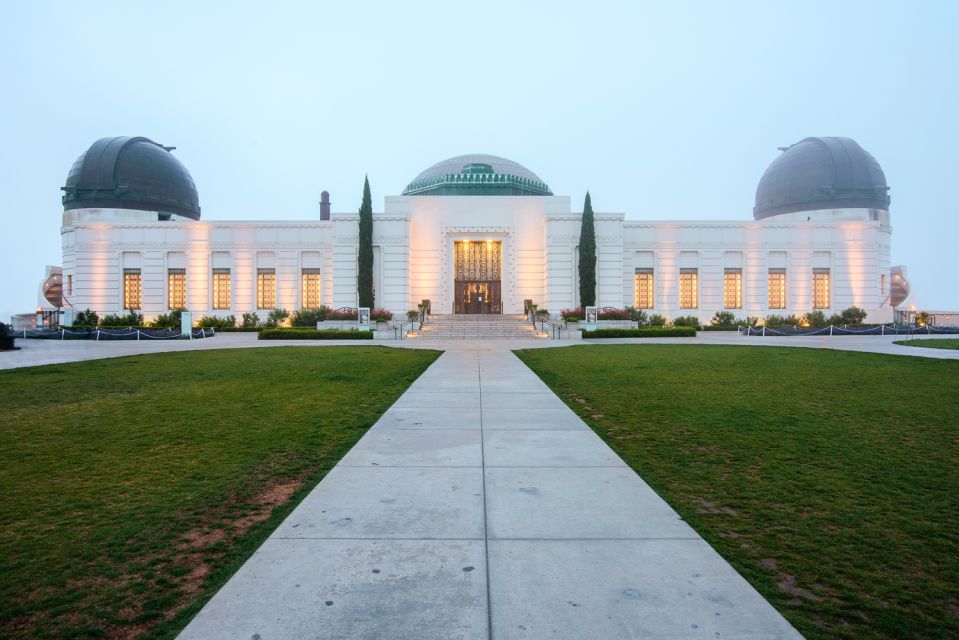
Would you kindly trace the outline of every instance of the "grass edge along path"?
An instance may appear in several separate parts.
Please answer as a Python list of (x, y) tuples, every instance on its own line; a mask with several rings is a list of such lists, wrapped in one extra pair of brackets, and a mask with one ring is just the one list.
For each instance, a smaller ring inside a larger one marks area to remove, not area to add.
[(942, 349), (959, 350), (959, 338), (941, 338), (937, 339), (914, 339), (894, 341), (893, 344), (905, 346)]
[(374, 346), (247, 348), (153, 354), (0, 371), (0, 404), (5, 410), (0, 426), (0, 552), (5, 568), (0, 574), (0, 636), (15, 638), (172, 638), (412, 382), (440, 355), (437, 351), (396, 349)]
[(585, 345), (560, 349), (522, 350), (515, 353), (809, 640), (853, 639), (959, 638), (959, 427), (959, 361), (802, 348), (701, 345)]

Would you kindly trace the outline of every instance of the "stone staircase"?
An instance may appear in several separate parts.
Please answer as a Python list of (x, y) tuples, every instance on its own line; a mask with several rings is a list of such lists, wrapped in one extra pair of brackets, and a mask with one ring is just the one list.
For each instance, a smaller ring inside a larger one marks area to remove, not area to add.
[(424, 325), (417, 331), (412, 331), (407, 334), (409, 338), (442, 340), (449, 339), (472, 339), (476, 340), (503, 339), (547, 339), (549, 334), (537, 330), (529, 324), (524, 315), (508, 315), (490, 314), (488, 315), (431, 315), (428, 323)]

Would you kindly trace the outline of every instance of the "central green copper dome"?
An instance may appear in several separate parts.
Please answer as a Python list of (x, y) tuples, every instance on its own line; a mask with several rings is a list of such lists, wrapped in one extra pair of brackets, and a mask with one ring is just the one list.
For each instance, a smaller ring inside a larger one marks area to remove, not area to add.
[(549, 196), (553, 195), (548, 186), (535, 174), (518, 163), (498, 156), (482, 154), (467, 154), (441, 161), (422, 172), (407, 186), (401, 195), (479, 195), (483, 196), (496, 195), (518, 195)]

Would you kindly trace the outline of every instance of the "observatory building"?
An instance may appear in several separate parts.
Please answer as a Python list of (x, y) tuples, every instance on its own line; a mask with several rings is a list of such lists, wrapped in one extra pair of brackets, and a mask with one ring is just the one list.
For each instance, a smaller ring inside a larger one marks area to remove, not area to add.
[[(854, 305), (867, 310), (869, 322), (888, 321), (907, 292), (903, 278), (890, 265), (891, 232), (888, 187), (880, 164), (852, 139), (811, 136), (782, 151), (759, 179), (752, 216), (726, 221), (670, 221), (668, 211), (658, 220), (630, 219), (625, 212), (595, 212), (597, 306), (632, 306), (670, 318), (693, 315), (706, 323), (716, 311), (729, 310), (738, 317), (801, 314), (817, 309), (829, 314)], [(75, 160), (63, 188), (62, 265), (45, 299), (50, 308), (93, 310), (101, 314), (138, 310), (148, 319), (173, 309), (189, 309), (195, 317), (258, 313), (262, 319), (273, 308), (357, 307), (358, 213), (330, 213), (329, 196), (324, 191), (318, 217), (304, 220), (228, 221), (201, 216), (200, 197), (191, 175), (169, 148), (143, 137), (100, 138)], [(578, 249), (582, 213), (574, 208), (569, 195), (555, 195), (543, 178), (517, 162), (491, 155), (470, 154), (441, 161), (417, 175), (399, 195), (387, 196), (373, 222), (375, 305), (402, 314), (428, 298), (435, 314), (522, 314), (526, 299), (554, 313), (579, 306)]]

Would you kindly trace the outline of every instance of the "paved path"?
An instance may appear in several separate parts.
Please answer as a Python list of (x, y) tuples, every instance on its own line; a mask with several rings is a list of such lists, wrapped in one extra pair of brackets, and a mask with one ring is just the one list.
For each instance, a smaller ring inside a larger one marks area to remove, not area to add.
[[(211, 339), (154, 341), (101, 341), (17, 340), (21, 350), (13, 352), (0, 352), (0, 370), (6, 369), (152, 353), (230, 348), (297, 346), (319, 346), (330, 347), (348, 345), (379, 345), (391, 347), (450, 350), (469, 349), (480, 346), (506, 350), (512, 349), (568, 347), (583, 344), (711, 344), (745, 346), (779, 346), (836, 349), (922, 357), (938, 359), (959, 359), (959, 350), (935, 349), (894, 345), (893, 341), (904, 337), (886, 336), (840, 336), (750, 337), (721, 332), (702, 332), (695, 338), (630, 339), (583, 341), (562, 340), (443, 341), (421, 340), (387, 341), (300, 341), (258, 341), (255, 333), (222, 333)], [(931, 339), (957, 337), (947, 335), (927, 337)]]
[(471, 348), (447, 352), (427, 370), (294, 511), (184, 630), (183, 639), (508, 639), (730, 638), (753, 639), (800, 638), (799, 634), (524, 365), (509, 350)]

